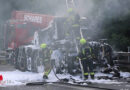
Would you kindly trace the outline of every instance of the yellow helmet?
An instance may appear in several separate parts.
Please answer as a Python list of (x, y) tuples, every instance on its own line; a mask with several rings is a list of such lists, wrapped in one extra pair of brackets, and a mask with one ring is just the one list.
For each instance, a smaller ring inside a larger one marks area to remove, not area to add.
[(86, 40), (83, 38), (80, 39), (80, 44), (82, 45), (86, 44)]
[(66, 11), (69, 13), (73, 11), (73, 10), (74, 9), (70, 8)]
[(39, 46), (42, 48), (46, 48), (48, 46), (44, 43)]

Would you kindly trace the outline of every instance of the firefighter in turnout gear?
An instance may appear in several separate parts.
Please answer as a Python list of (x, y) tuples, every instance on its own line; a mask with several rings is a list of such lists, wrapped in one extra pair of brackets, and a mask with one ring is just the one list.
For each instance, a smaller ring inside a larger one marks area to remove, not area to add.
[(79, 14), (75, 12), (72, 8), (70, 8), (67, 10), (68, 14), (67, 17), (64, 23), (64, 28), (66, 28), (65, 34), (67, 38), (76, 37), (80, 37), (80, 18)]
[(42, 49), (42, 56), (44, 68), (44, 72), (43, 79), (48, 79), (48, 76), (51, 70), (51, 56), (52, 52), (47, 46), (45, 43), (41, 44), (40, 46)]
[(80, 51), (78, 57), (79, 58), (81, 59), (81, 63), (83, 67), (84, 75), (84, 79), (88, 79), (88, 75), (90, 74), (91, 78), (94, 79), (93, 65), (92, 55), (92, 51), (90, 47), (84, 38), (80, 39), (80, 41), (81, 46)]

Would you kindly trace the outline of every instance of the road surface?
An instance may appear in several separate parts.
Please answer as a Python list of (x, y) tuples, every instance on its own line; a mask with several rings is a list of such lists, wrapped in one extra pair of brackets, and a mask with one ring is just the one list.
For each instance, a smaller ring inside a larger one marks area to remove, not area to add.
[[(29, 86), (23, 85), (9, 86), (4, 87), (0, 87), (0, 90), (130, 90), (130, 83), (126, 83), (127, 82), (123, 81), (125, 83), (120, 84), (92, 84), (85, 86), (81, 86), (66, 84), (68, 85), (59, 83), (52, 84), (38, 85)], [(0, 65), (0, 71), (6, 71), (4, 72), (9, 71), (15, 71), (15, 68), (13, 66), (9, 65)]]

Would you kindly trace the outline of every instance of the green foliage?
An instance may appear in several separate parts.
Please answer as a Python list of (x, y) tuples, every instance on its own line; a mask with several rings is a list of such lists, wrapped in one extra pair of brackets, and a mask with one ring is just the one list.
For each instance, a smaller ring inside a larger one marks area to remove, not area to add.
[(103, 37), (107, 37), (108, 38), (110, 43), (115, 46), (116, 49), (120, 50), (127, 51), (127, 47), (130, 46), (130, 25), (129, 27), (130, 23), (130, 14), (126, 16), (122, 16), (117, 18), (113, 20), (109, 20), (109, 24), (108, 21), (104, 28), (104, 32), (102, 34)]

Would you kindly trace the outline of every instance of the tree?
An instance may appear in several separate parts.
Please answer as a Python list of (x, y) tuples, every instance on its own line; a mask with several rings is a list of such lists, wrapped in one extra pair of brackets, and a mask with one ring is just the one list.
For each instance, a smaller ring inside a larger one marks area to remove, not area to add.
[(130, 14), (127, 14), (129, 15), (119, 17), (114, 20), (110, 20), (108, 24), (108, 21), (106, 25), (105, 23), (104, 32), (102, 34), (103, 37), (107, 37), (108, 38), (110, 43), (115, 46), (116, 49), (120, 50), (127, 51), (127, 47), (130, 46), (130, 29), (129, 25), (130, 21)]

